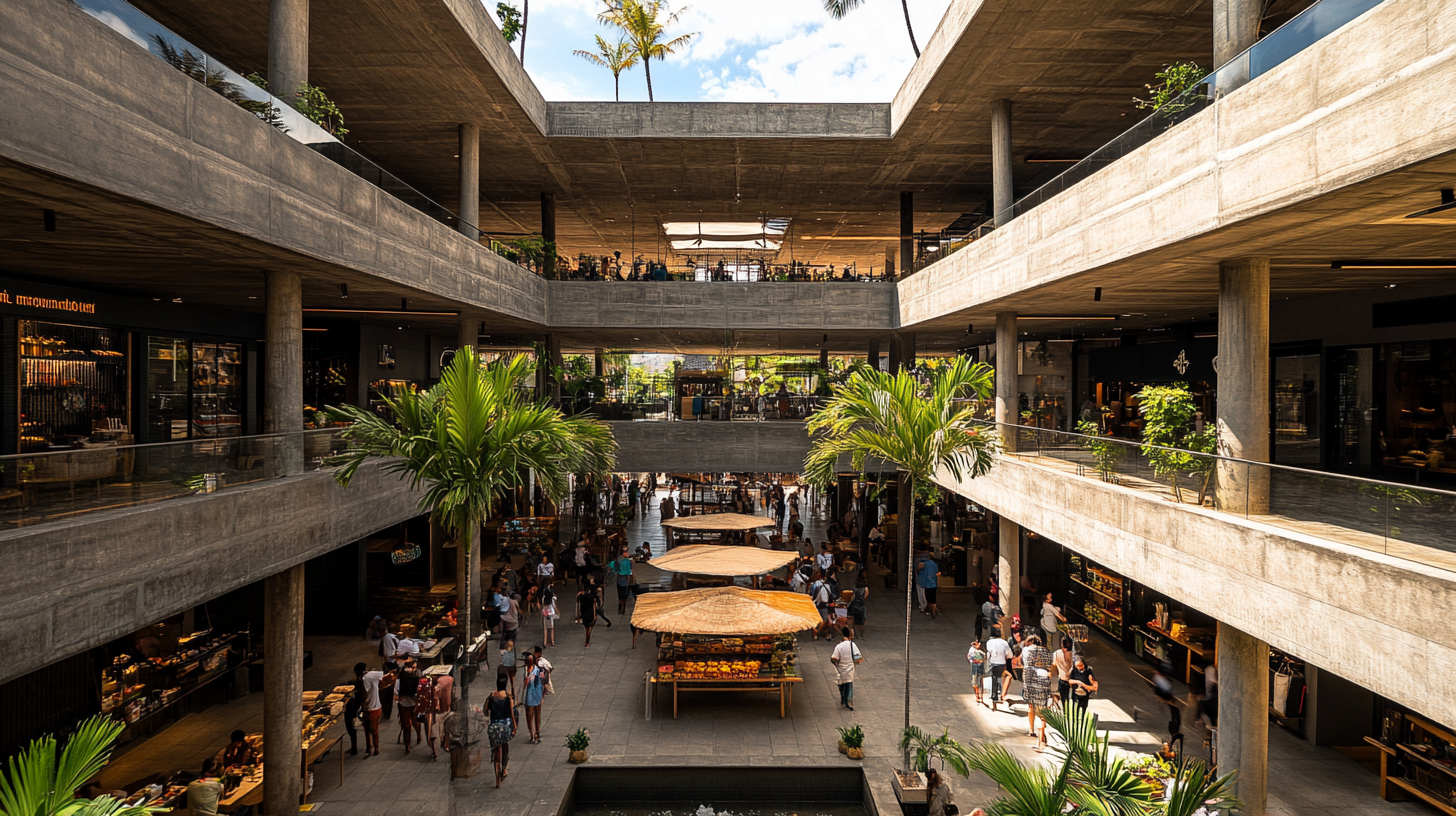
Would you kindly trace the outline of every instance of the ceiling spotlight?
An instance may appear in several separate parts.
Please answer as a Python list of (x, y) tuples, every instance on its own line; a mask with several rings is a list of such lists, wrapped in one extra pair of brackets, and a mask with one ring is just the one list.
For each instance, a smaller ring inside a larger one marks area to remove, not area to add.
[(966, 329), (966, 334), (969, 335), (974, 333), (974, 327), (972, 323), (968, 323)]
[(1099, 302), (1102, 300), (1102, 287), (1094, 287), (1094, 301)]
[(183, 302), (182, 298), (178, 297), (172, 299), (173, 304), (174, 303), (181, 303)]
[(349, 295), (348, 288), (346, 283), (340, 283), (340, 294), (342, 299), (347, 299)]
[(1440, 189), (1441, 204), (1437, 206), (1408, 214), (1404, 218), (1418, 218), (1438, 213), (1456, 207), (1456, 190), (1450, 189)]

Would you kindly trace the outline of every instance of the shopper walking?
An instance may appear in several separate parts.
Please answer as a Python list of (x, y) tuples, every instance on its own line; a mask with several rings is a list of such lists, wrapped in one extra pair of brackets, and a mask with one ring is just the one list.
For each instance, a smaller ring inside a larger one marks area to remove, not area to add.
[(356, 675), (360, 677), (366, 696), (364, 707), (364, 725), (366, 748), (366, 756), (379, 755), (379, 727), (382, 715), (382, 707), (380, 691), (381, 685), (387, 682), (392, 684), (394, 678), (379, 670), (368, 671), (362, 662), (355, 666)]
[(498, 675), (496, 691), (486, 699), (486, 713), (488, 720), (487, 736), (492, 750), (492, 757), (495, 774), (495, 785), (498, 789), (502, 781), (506, 776), (509, 757), (509, 743), (517, 732), (513, 698), (506, 692), (506, 677)]
[(837, 672), (836, 681), (839, 687), (842, 706), (853, 712), (853, 686), (857, 665), (863, 661), (862, 654), (854, 643), (851, 630), (847, 627), (840, 630), (843, 640), (833, 650), (830, 660)]
[(1008, 674), (1011, 656), (1009, 644), (996, 629), (992, 629), (990, 636), (985, 642), (985, 649), (988, 661), (991, 690), (991, 710), (996, 711), (1003, 693), (1003, 676)]
[(584, 648), (589, 648), (591, 640), (591, 635), (599, 613), (599, 600), (594, 583), (593, 581), (579, 591), (577, 598), (578, 619), (585, 629), (585, 643)]
[(1098, 685), (1095, 675), (1083, 656), (1079, 654), (1074, 657), (1073, 668), (1069, 676), (1069, 683), (1071, 687), (1071, 700), (1080, 710), (1085, 711), (1091, 695), (1097, 691)]
[(518, 634), (520, 616), (521, 612), (519, 594), (512, 594), (504, 603), (501, 608), (501, 625), (502, 629), (501, 636), (502, 641), (514, 641)]
[(1171, 669), (1166, 663), (1154, 671), (1153, 682), (1154, 694), (1168, 707), (1170, 719), (1168, 723), (1169, 739), (1170, 745), (1182, 741), (1181, 724), (1182, 714), (1181, 705), (1173, 691), (1172, 682), (1168, 675)]
[(1053, 655), (1053, 664), (1057, 681), (1057, 693), (1062, 704), (1066, 704), (1069, 700), (1070, 690), (1070, 674), (1072, 670), (1074, 653), (1072, 641), (1068, 638), (1062, 638), (1060, 647)]
[(1054, 644), (1060, 641), (1058, 622), (1066, 622), (1065, 617), (1061, 614), (1060, 609), (1053, 604), (1053, 596), (1050, 592), (1044, 596), (1044, 602), (1041, 609), (1041, 627), (1044, 633), (1044, 642), (1048, 645)]
[[(1023, 698), (1027, 704), (1028, 712), (1029, 736), (1038, 738), (1038, 751), (1046, 742), (1044, 712), (1051, 704), (1051, 672), (1053, 668), (1052, 654), (1042, 645), (1041, 637), (1034, 634), (1027, 637), (1027, 643), (1022, 653), (1023, 671)], [(1036, 727), (1039, 716), (1042, 720), (1042, 728), (1039, 735)]]
[(996, 597), (993, 593), (990, 598), (982, 605), (982, 640), (988, 640), (993, 636), (992, 632), (1000, 632), (1000, 621), (1003, 613), (996, 601)]
[(438, 711), (438, 697), (433, 678), (429, 677), (420, 677), (417, 683), (417, 691), (415, 695), (415, 703), (414, 714), (416, 722), (422, 727), (424, 737), (428, 742), (431, 752), (431, 761), (438, 759), (436, 747), (436, 738), (434, 728), (436, 715)]
[(924, 611), (933, 619), (939, 615), (938, 602), (938, 577), (940, 573), (938, 564), (928, 552), (922, 562), (916, 577), (917, 584), (921, 589), (925, 599)]
[[(358, 729), (356, 725), (356, 720), (360, 720), (364, 714), (367, 698), (362, 677), (367, 667), (363, 662), (356, 664), (354, 668), (354, 679), (352, 683), (352, 690), (346, 704), (344, 715), (345, 728), (349, 738), (351, 746), (348, 752), (350, 756), (358, 755), (357, 744)], [(368, 745), (366, 737), (366, 756), (368, 753)]]
[(514, 650), (514, 641), (503, 641), (500, 646), (498, 668), (498, 675), (507, 678), (508, 688), (512, 697), (516, 697), (515, 688), (515, 679), (517, 675), (517, 656)]
[(413, 669), (414, 663), (406, 663), (395, 681), (396, 704), (399, 712), (398, 721), (406, 756), (412, 752), (411, 736), (416, 737), (414, 743), (422, 743), (414, 711), (419, 682), (419, 678)]
[(534, 653), (529, 652), (524, 655), (527, 672), (524, 683), (525, 717), (530, 743), (540, 743), (541, 710), (546, 680), (545, 670), (541, 668)]
[(543, 631), (543, 639), (548, 646), (555, 646), (554, 635), (555, 623), (559, 616), (556, 597), (554, 591), (548, 587), (543, 590), (541, 605), (541, 611)]
[(618, 556), (608, 565), (608, 573), (615, 577), (615, 581), (619, 614), (625, 615), (633, 576), (633, 563), (626, 545), (622, 545)]
[(984, 704), (984, 680), (986, 673), (988, 656), (983, 647), (983, 641), (978, 637), (973, 640), (967, 654), (967, 659), (971, 669), (971, 676), (977, 704)]
[(927, 782), (928, 816), (948, 816), (952, 813), (959, 811), (954, 809), (954, 801), (953, 792), (949, 784), (936, 769), (932, 768), (926, 772)]

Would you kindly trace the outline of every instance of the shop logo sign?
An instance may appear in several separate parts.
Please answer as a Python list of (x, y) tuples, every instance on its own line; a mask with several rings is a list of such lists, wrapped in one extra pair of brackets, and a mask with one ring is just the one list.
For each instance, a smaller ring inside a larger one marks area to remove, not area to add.
[(1180, 350), (1178, 357), (1174, 360), (1172, 365), (1176, 369), (1180, 376), (1184, 375), (1191, 362), (1187, 359), (1185, 350)]

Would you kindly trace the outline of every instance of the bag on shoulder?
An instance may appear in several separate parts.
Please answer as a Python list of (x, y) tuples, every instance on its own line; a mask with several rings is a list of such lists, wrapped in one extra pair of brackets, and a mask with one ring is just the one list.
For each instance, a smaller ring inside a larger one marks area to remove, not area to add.
[(1013, 657), (1020, 657), (1023, 651), (1023, 647), (1021, 643), (1017, 642), (1010, 643), (1010, 650)]

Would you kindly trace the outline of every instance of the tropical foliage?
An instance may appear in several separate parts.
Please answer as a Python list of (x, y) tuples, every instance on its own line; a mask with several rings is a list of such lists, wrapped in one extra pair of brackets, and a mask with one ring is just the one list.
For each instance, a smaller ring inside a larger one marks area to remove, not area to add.
[(1046, 710), (1046, 724), (1063, 736), (1065, 743), (1051, 748), (1052, 765), (1023, 765), (1003, 745), (988, 741), (968, 749), (967, 765), (988, 775), (1004, 791), (1004, 796), (986, 807), (987, 816), (1185, 816), (1224, 813), (1241, 805), (1233, 795), (1234, 774), (1216, 778), (1200, 760), (1188, 760), (1174, 768), (1166, 799), (1158, 799), (1156, 787), (1140, 777), (1133, 758), (1113, 751), (1108, 733), (1099, 734), (1097, 716), (1072, 706)]
[(1146, 386), (1136, 394), (1139, 412), (1144, 420), (1141, 451), (1157, 475), (1169, 478), (1176, 501), (1183, 502), (1180, 474), (1186, 474), (1199, 482), (1198, 504), (1202, 504), (1209, 488), (1216, 463), (1217, 433), (1211, 423), (1199, 430), (1196, 425), (1197, 409), (1193, 401), (1193, 396), (1185, 382), (1164, 386)]
[(948, 736), (948, 727), (939, 735), (934, 736), (918, 727), (912, 726), (903, 729), (899, 743), (899, 749), (911, 757), (909, 765), (909, 769), (922, 773), (928, 771), (932, 760), (939, 761), (944, 767), (948, 767), (961, 776), (968, 776), (970, 772), (970, 749)]
[(1179, 113), (1192, 106), (1193, 102), (1179, 99), (1185, 92), (1199, 85), (1208, 74), (1207, 70), (1193, 62), (1184, 61), (1168, 64), (1154, 74), (1158, 84), (1149, 84), (1145, 85), (1149, 93), (1149, 99), (1134, 99), (1135, 106), (1140, 109), (1149, 109), (1171, 115)]
[(143, 816), (162, 811), (140, 806), (129, 806), (107, 795), (91, 800), (76, 798), (76, 792), (107, 765), (114, 744), (124, 727), (122, 723), (105, 716), (95, 716), (82, 722), (61, 749), (55, 736), (48, 735), (33, 741), (9, 761), (7, 769), (0, 777), (0, 816)]
[[(994, 389), (994, 372), (990, 367), (959, 356), (943, 368), (927, 374), (924, 385), (909, 372), (886, 373), (864, 367), (852, 372), (827, 403), (805, 423), (813, 440), (803, 468), (806, 481), (823, 489), (835, 483), (841, 457), (849, 458), (851, 471), (864, 472), (867, 459), (877, 459), (897, 465), (902, 479), (901, 489), (920, 493), (929, 503), (935, 500), (934, 478), (943, 471), (956, 480), (978, 477), (988, 471), (999, 445), (998, 438), (977, 422), (973, 406), (961, 400), (969, 395), (987, 399)], [(906, 594), (904, 653), (904, 728), (910, 728), (910, 622), (912, 618), (914, 526), (908, 518), (910, 545), (903, 575)], [(909, 768), (910, 756), (906, 748), (905, 766)]]
[(686, 7), (670, 13), (666, 0), (608, 0), (609, 9), (597, 15), (601, 23), (620, 28), (624, 40), (630, 48), (630, 53), (642, 63), (645, 72), (649, 101), (655, 101), (649, 64), (653, 59), (662, 60), (687, 44), (697, 33), (683, 34), (666, 40), (666, 29), (676, 23)]
[[(616, 444), (607, 426), (590, 416), (566, 417), (546, 402), (533, 399), (523, 387), (532, 368), (529, 360), (519, 356), (482, 366), (473, 349), (466, 347), (457, 352), (435, 387), (421, 392), (406, 390), (382, 398), (394, 422), (354, 405), (329, 408), (332, 417), (350, 423), (343, 431), (348, 450), (330, 460), (338, 482), (346, 487), (366, 460), (381, 459), (385, 471), (397, 474), (421, 492), (419, 507), (464, 544), (474, 572), (480, 556), (474, 545), (481, 524), (490, 518), (506, 493), (524, 484), (532, 471), (547, 497), (558, 504), (569, 497), (571, 474), (595, 474), (602, 478), (614, 467)], [(471, 581), (461, 581), (460, 624), (468, 636), (473, 635), (479, 602), (471, 596)]]
[(620, 101), (620, 74), (636, 65), (639, 58), (625, 39), (619, 39), (614, 43), (609, 43), (601, 35), (596, 35), (597, 52), (593, 52), (577, 49), (573, 53), (594, 65), (606, 68), (612, 73), (614, 80), (614, 101)]
[(1093, 454), (1094, 468), (1105, 481), (1111, 481), (1116, 471), (1117, 462), (1126, 454), (1127, 448), (1124, 444), (1103, 435), (1099, 423), (1089, 419), (1079, 420), (1076, 426), (1076, 431), (1086, 437), (1082, 442), (1083, 446)]
[(514, 43), (516, 39), (520, 38), (519, 59), (523, 65), (529, 16), (529, 0), (523, 0), (522, 9), (516, 9), (513, 4), (506, 2), (497, 3), (496, 9), (503, 37), (507, 43)]
[[(865, 0), (824, 0), (824, 8), (835, 19), (841, 19), (849, 12), (861, 6)], [(912, 49), (916, 57), (921, 55), (915, 38), (908, 8), (908, 0), (901, 0), (903, 11)]]

